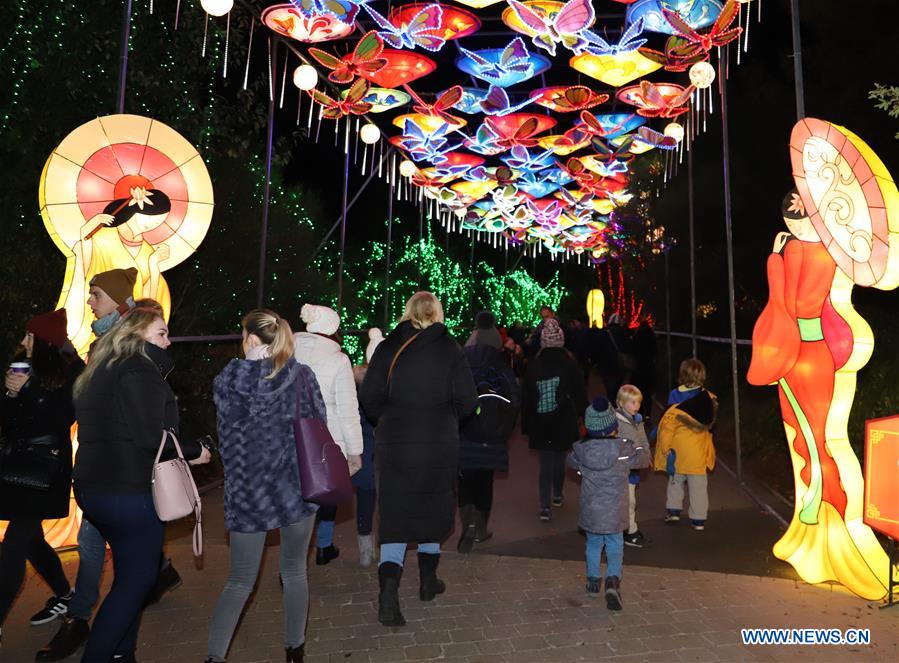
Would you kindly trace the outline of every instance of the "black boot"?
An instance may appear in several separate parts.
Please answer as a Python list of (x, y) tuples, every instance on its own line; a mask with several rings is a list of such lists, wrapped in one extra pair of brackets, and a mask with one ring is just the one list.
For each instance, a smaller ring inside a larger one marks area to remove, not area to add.
[(340, 553), (339, 549), (332, 544), (332, 545), (322, 548), (316, 548), (316, 565), (321, 566), (326, 565), (334, 559), (338, 558)]
[(488, 530), (487, 525), (491, 511), (477, 511), (475, 520), (476, 528), (475, 543), (482, 543), (488, 540), (493, 536), (493, 532)]
[(402, 566), (392, 562), (384, 562), (378, 568), (378, 572), (380, 592), (378, 598), (378, 618), (380, 623), (386, 626), (402, 626), (406, 624), (405, 619), (400, 611), (398, 592)]
[(437, 578), (436, 572), (440, 559), (440, 554), (418, 553), (418, 557), (420, 576), (420, 601), (430, 601), (434, 599), (436, 595), (444, 593), (446, 589), (445, 583)]
[(182, 582), (180, 575), (174, 567), (169, 559), (165, 565), (159, 571), (156, 582), (145, 600), (144, 608), (150, 606), (156, 603), (167, 593), (181, 586)]
[(615, 576), (610, 576), (605, 579), (605, 595), (608, 610), (619, 611), (622, 609), (622, 605), (620, 593), (620, 579)]
[(285, 648), (286, 658), (286, 663), (303, 663), (304, 657), (304, 644), (299, 645), (301, 646), (290, 648)]
[(78, 618), (65, 618), (62, 623), (57, 633), (49, 643), (35, 655), (35, 661), (60, 661), (70, 656), (86, 643), (90, 633), (90, 626), (86, 620)]
[(474, 505), (469, 504), (459, 507), (459, 512), (462, 530), (457, 547), (459, 553), (467, 554), (471, 552), (476, 538), (476, 522), (475, 524), (476, 513)]

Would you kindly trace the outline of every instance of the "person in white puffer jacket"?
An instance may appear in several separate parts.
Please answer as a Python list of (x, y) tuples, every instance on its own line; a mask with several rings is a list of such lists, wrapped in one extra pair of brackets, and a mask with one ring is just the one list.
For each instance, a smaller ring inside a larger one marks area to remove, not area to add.
[[(334, 337), (340, 325), (339, 315), (332, 309), (324, 306), (305, 304), (301, 310), (301, 318), (306, 325), (306, 331), (294, 334), (295, 357), (298, 362), (307, 366), (313, 371), (319, 384), (327, 411), (327, 426), (334, 440), (347, 459), (351, 476), (361, 469), (363, 442), (356, 388), (351, 363)], [(318, 510), (318, 526), (316, 538), (316, 565), (325, 565), (339, 556), (339, 549), (332, 544), (337, 507), (323, 507)]]

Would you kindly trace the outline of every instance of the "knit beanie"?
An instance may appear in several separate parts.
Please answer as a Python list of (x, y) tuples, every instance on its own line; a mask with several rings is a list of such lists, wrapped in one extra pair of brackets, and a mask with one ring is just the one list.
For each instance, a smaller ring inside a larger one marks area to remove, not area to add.
[(584, 426), (591, 437), (607, 437), (617, 429), (618, 425), (617, 418), (613, 409), (607, 398), (603, 396), (597, 396), (585, 410)]
[(67, 331), (67, 317), (65, 308), (38, 315), (31, 318), (26, 325), (26, 331), (48, 343), (58, 348), (62, 348), (68, 340)]
[(309, 304), (305, 304), (301, 310), (301, 318), (306, 325), (307, 332), (321, 334), (327, 336), (331, 336), (336, 333), (340, 325), (340, 319), (337, 313), (329, 307)]
[(366, 363), (370, 363), (373, 355), (378, 346), (384, 339), (383, 332), (378, 328), (374, 327), (368, 330), (368, 335), (369, 341), (365, 351)]
[(540, 342), (541, 348), (564, 347), (565, 338), (564, 333), (560, 326), (558, 321), (554, 318), (548, 318), (544, 321), (540, 337)]
[(496, 319), (492, 312), (485, 310), (478, 313), (475, 318), (475, 324), (477, 329), (491, 329), (496, 327)]
[[(137, 269), (133, 268), (115, 269), (96, 274), (90, 281), (89, 285), (98, 287), (106, 293), (117, 305), (133, 305), (133, 292), (138, 273)], [(129, 298), (131, 298), (131, 303), (129, 304)]]

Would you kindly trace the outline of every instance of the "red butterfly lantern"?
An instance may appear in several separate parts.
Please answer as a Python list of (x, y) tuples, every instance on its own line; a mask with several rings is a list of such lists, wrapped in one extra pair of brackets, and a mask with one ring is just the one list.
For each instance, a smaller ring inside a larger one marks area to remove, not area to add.
[(662, 83), (656, 84), (643, 80), (640, 85), (628, 87), (619, 91), (617, 96), (620, 101), (637, 107), (637, 113), (645, 117), (654, 117), (673, 118), (688, 111), (687, 104), (695, 88), (691, 85), (685, 89), (679, 85)]
[(316, 89), (309, 91), (310, 96), (323, 107), (322, 116), (328, 119), (337, 119), (349, 115), (363, 115), (371, 110), (372, 104), (362, 101), (369, 91), (370, 84), (367, 80), (359, 78), (354, 82), (347, 93), (346, 97), (340, 100), (336, 100)]
[(699, 56), (707, 55), (713, 47), (721, 47), (738, 38), (742, 31), (741, 27), (730, 28), (739, 13), (739, 6), (736, 0), (728, 0), (708, 32), (700, 33), (691, 27), (678, 13), (666, 8), (662, 9), (665, 18), (676, 32), (674, 39), (669, 41), (666, 49), (669, 59), (676, 61), (695, 58)]

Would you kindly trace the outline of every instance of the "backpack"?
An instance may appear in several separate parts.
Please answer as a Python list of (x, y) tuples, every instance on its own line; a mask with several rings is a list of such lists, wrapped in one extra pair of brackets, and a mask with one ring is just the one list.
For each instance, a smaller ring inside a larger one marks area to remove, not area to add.
[(474, 368), (473, 375), (478, 395), (478, 405), (473, 416), (467, 419), (462, 429), (465, 438), (478, 442), (491, 442), (504, 444), (514, 428), (518, 417), (517, 386), (510, 383), (507, 371), (503, 371), (494, 366), (488, 364)]

